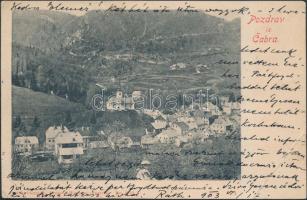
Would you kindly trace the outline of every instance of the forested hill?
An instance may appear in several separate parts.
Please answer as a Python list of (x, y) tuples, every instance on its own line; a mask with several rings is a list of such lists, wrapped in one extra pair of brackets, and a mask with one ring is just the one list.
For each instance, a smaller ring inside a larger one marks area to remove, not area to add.
[[(84, 103), (88, 103), (90, 87), (93, 83), (100, 82), (112, 85), (118, 84), (122, 78), (133, 77), (126, 80), (134, 87), (147, 87), (143, 80), (137, 79), (136, 74), (147, 74), (164, 75), (168, 73), (168, 67), (172, 64), (178, 62), (187, 62), (191, 66), (204, 63), (214, 63), (223, 57), (239, 60), (240, 36), (240, 20), (227, 22), (222, 19), (199, 13), (184, 13), (172, 12), (160, 14), (150, 13), (108, 13), (104, 11), (92, 11), (83, 16), (75, 16), (60, 12), (40, 11), (19, 11), (13, 13), (13, 84), (22, 87), (26, 87), (34, 90), (57, 95), (63, 97), (68, 96), (68, 100)], [(172, 79), (174, 85), (180, 84), (189, 87), (197, 87), (192, 83), (182, 84), (184, 80)], [(189, 76), (197, 83), (196, 79), (189, 70), (180, 75)], [(217, 49), (216, 57), (203, 56), (212, 54), (209, 49)], [(227, 55), (222, 55), (221, 49), (227, 51)], [(238, 71), (240, 66), (236, 65), (234, 69)], [(155, 78), (154, 82), (164, 82)], [(128, 56), (124, 59), (122, 55)]]
[[(114, 12), (112, 13), (104, 11), (92, 11), (83, 16), (78, 17), (64, 13), (45, 11), (16, 11), (13, 15), (13, 34), (14, 42), (23, 46), (31, 46), (39, 49), (43, 51), (55, 51), (64, 48), (70, 48), (74, 45), (82, 45), (82, 42), (91, 44), (93, 49), (105, 50), (105, 51), (129, 49), (136, 49), (148, 51), (146, 44), (155, 44), (159, 45), (168, 51), (178, 51), (176, 45), (190, 50), (191, 46), (195, 45), (194, 43), (188, 44), (192, 37), (197, 37), (208, 38), (202, 44), (209, 45), (208, 42), (213, 44), (219, 41), (218, 35), (229, 32), (233, 33), (239, 31), (241, 27), (237, 26), (238, 20), (231, 22), (227, 22), (222, 19), (201, 13), (188, 13), (170, 12), (161, 14), (151, 13), (125, 13)], [(167, 40), (173, 40), (173, 49), (167, 47)]]

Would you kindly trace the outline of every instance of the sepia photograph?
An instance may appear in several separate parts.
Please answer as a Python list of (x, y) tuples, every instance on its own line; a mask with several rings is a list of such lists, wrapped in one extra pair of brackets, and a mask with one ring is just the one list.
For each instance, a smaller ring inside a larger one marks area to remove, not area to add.
[(147, 1), (4, 1), (1, 5), (1, 140), (0, 177), (1, 197), (7, 198), (142, 199), (306, 199), (306, 5), (299, 1)]
[(12, 144), (12, 179), (138, 179), (144, 180), (158, 179), (190, 180), (217, 179), (225, 180), (240, 178), (240, 90), (236, 89), (240, 86), (240, 19), (230, 21), (200, 13), (183, 13), (172, 11), (164, 13), (140, 13), (93, 11), (81, 16), (55, 11), (14, 11), (12, 18)]

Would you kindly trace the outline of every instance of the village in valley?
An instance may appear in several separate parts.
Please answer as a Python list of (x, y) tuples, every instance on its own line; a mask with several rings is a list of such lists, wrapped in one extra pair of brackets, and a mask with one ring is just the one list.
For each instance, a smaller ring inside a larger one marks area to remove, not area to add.
[(178, 147), (188, 146), (193, 143), (201, 144), (210, 139), (228, 135), (234, 132), (239, 132), (240, 126), (240, 101), (230, 101), (228, 96), (219, 97), (219, 102), (213, 103), (210, 101), (204, 102), (202, 105), (196, 102), (184, 108), (183, 106), (171, 114), (164, 114), (161, 110), (155, 109), (136, 109), (134, 103), (137, 99), (141, 97), (142, 91), (134, 91), (130, 97), (126, 97), (122, 91), (117, 91), (115, 96), (109, 99), (106, 104), (107, 111), (112, 112), (124, 112), (130, 110), (135, 110), (140, 114), (144, 114), (154, 119), (150, 126), (145, 128), (142, 136), (138, 138), (132, 138), (123, 134), (111, 134), (103, 139), (98, 136), (105, 135), (104, 130), (99, 130), (95, 136), (89, 135), (91, 127), (81, 127), (70, 130), (64, 125), (58, 126), (50, 126), (45, 132), (45, 143), (39, 144), (39, 139), (35, 136), (20, 136), (15, 138), (14, 151), (17, 155), (27, 156), (34, 161), (42, 161), (50, 159), (54, 159), (60, 164), (71, 164), (84, 155), (93, 149), (111, 149), (115, 151), (119, 149), (140, 148), (145, 149), (160, 144), (166, 144)]

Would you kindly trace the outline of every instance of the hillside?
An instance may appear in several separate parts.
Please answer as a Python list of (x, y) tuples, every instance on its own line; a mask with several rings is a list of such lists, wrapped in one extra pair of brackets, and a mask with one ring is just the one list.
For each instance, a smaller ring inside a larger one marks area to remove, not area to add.
[(54, 95), (50, 95), (39, 92), (35, 92), (29, 89), (13, 86), (12, 89), (13, 100), (12, 101), (13, 139), (18, 135), (35, 135), (39, 137), (41, 144), (44, 140), (44, 134), (46, 129), (50, 126), (59, 125), (63, 125), (73, 129), (83, 126), (91, 126), (93, 132), (90, 134), (95, 134), (95, 131), (103, 129), (108, 134), (115, 132), (120, 132), (133, 138), (137, 137), (138, 138), (144, 134), (144, 128), (149, 125), (152, 120), (150, 117), (143, 115), (138, 115), (135, 111), (119, 112), (103, 112), (97, 113), (87, 109), (81, 104), (71, 102), (65, 99)]
[(51, 53), (59, 49), (61, 45), (63, 39), (68, 36), (64, 26), (72, 21), (77, 16), (75, 16), (61, 12), (41, 11), (17, 11), (12, 14), (13, 25), (12, 30), (14, 43), (22, 45), (22, 46), (35, 47), (46, 52)]
[[(171, 12), (162, 14), (148, 13), (105, 13), (105, 11), (93, 11), (79, 17), (59, 12), (50, 12), (44, 11), (38, 12), (26, 11), (13, 13), (13, 84), (22, 87), (49, 94), (51, 90), (55, 95), (63, 97), (67, 95), (69, 100), (87, 105), (92, 94), (91, 90), (97, 82), (103, 84), (112, 92), (118, 88), (131, 91), (135, 89), (146, 90), (150, 88), (165, 90), (166, 93), (181, 90), (190, 90), (211, 87), (218, 93), (229, 92), (236, 92), (223, 89), (225, 85), (229, 85), (240, 80), (221, 79), (221, 74), (230, 69), (233, 74), (239, 74), (240, 70), (239, 64), (229, 65), (219, 64), (220, 59), (240, 63), (240, 20), (228, 21), (201, 13), (183, 13)], [(177, 63), (185, 63), (187, 67), (183, 70), (170, 71), (169, 66)], [(204, 69), (197, 69), (197, 65), (207, 65)]]
[[(67, 96), (70, 101), (81, 103), (87, 106), (97, 83), (104, 85), (111, 93), (120, 88), (126, 91), (155, 89), (162, 90), (166, 93), (177, 91), (190, 91), (208, 88), (212, 88), (217, 93), (238, 93), (238, 91), (231, 91), (224, 86), (235, 84), (240, 84), (239, 79), (222, 78), (221, 75), (228, 69), (230, 74), (240, 74), (240, 20), (228, 21), (201, 13), (183, 13), (171, 12), (162, 14), (148, 13), (105, 13), (105, 11), (91, 12), (79, 17), (57, 12), (13, 12), (13, 85), (29, 88), (33, 90), (49, 94), (53, 92), (57, 96), (63, 97)], [(177, 63), (185, 63), (186, 69), (171, 71), (170, 66)], [(220, 63), (221, 60), (236, 63), (231, 65)], [(196, 66), (207, 66), (200, 69)]]
[[(24, 134), (35, 135), (40, 136), (41, 141), (43, 138), (43, 133), (47, 127), (55, 125), (69, 125), (69, 123), (73, 122), (75, 118), (81, 119), (88, 117), (81, 114), (87, 111), (83, 105), (71, 102), (65, 99), (58, 97), (54, 95), (50, 95), (39, 92), (35, 92), (29, 89), (13, 86), (12, 89), (12, 108), (13, 132), (15, 135), (20, 134)], [(34, 123), (36, 117), (39, 125), (35, 131), (32, 126)], [(19, 120), (16, 118), (20, 118), (21, 122), (16, 122)]]
[(29, 117), (37, 116), (42, 118), (47, 117), (47, 118), (54, 117), (64, 112), (68, 112), (76, 113), (81, 112), (86, 110), (83, 105), (71, 102), (63, 98), (54, 95), (50, 95), (39, 92), (35, 92), (29, 89), (13, 86), (12, 90), (13, 100), (13, 115), (21, 115)]

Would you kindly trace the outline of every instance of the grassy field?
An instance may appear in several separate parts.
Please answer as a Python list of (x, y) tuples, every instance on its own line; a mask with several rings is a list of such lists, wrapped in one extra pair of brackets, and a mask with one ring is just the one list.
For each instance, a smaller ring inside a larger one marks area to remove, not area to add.
[(12, 90), (12, 104), (13, 116), (20, 115), (31, 118), (31, 117), (36, 116), (43, 118), (47, 117), (48, 118), (52, 116), (57, 116), (57, 115), (67, 111), (74, 112), (81, 112), (85, 110), (83, 105), (71, 102), (63, 98), (53, 95), (49, 95), (44, 93), (38, 92), (25, 88), (18, 87), (13, 85)]
[[(85, 118), (84, 114), (88, 110), (81, 104), (71, 102), (63, 98), (53, 95), (49, 95), (44, 93), (38, 92), (25, 88), (13, 86), (12, 89), (12, 123), (16, 122), (15, 121), (17, 116), (20, 117), (22, 122), (25, 126), (26, 130), (21, 132), (17, 130), (13, 129), (13, 138), (17, 135), (34, 135), (38, 136), (40, 142), (44, 142), (44, 134), (46, 129), (50, 126), (64, 124), (65, 122), (65, 117), (69, 112), (73, 121), (76, 118)], [(35, 117), (39, 120), (39, 126), (36, 130), (32, 130), (32, 124)]]

